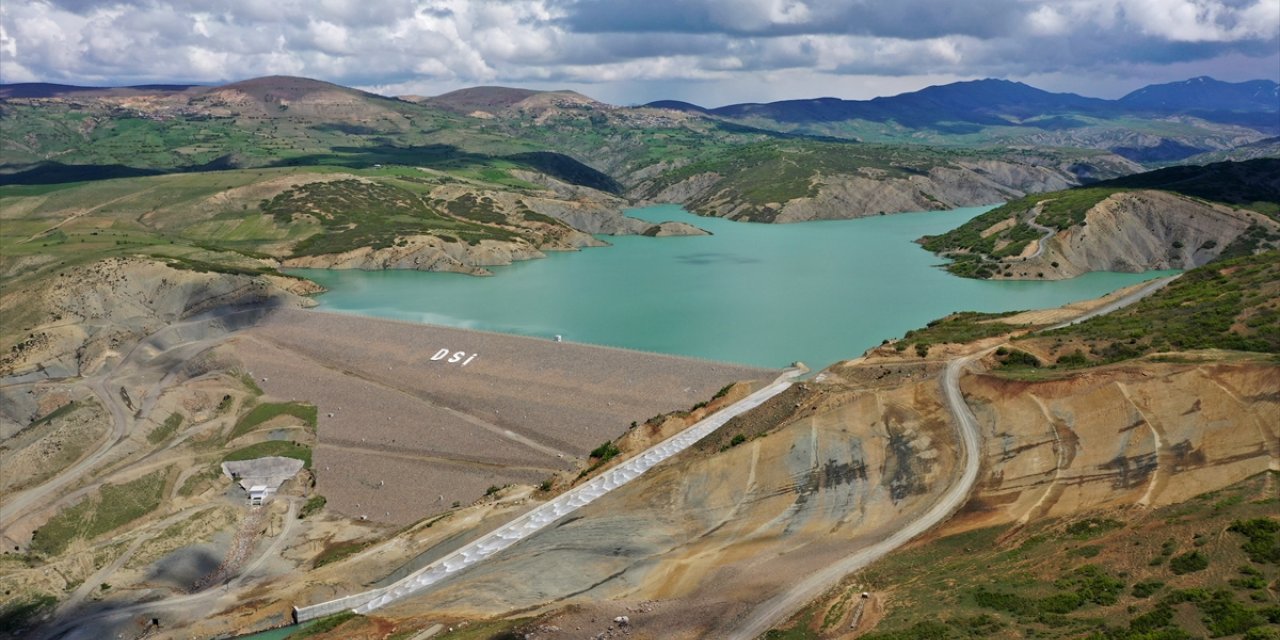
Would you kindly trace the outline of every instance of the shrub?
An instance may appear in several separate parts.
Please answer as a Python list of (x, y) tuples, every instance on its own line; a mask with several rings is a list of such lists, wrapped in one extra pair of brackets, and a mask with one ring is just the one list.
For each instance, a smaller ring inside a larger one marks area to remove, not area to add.
[(1083, 366), (1088, 364), (1088, 358), (1081, 350), (1077, 349), (1070, 353), (1062, 355), (1056, 360), (1056, 364), (1060, 366), (1069, 367)]
[(608, 461), (621, 453), (617, 446), (611, 441), (607, 441), (590, 452), (590, 457), (595, 458), (602, 462)]
[(303, 519), (320, 510), (326, 505), (327, 501), (325, 497), (320, 495), (311, 496), (300, 510), (298, 516), (299, 519)]
[(1133, 584), (1132, 595), (1136, 598), (1145, 598), (1149, 597), (1163, 588), (1164, 583), (1160, 581), (1144, 581)]
[(1241, 547), (1252, 561), (1261, 564), (1267, 563), (1280, 564), (1280, 522), (1266, 518), (1258, 518), (1245, 521), (1235, 521), (1227, 530), (1247, 537), (1247, 540)]
[(1178, 575), (1201, 571), (1205, 569), (1209, 566), (1209, 562), (1208, 558), (1197, 550), (1173, 557), (1170, 561), (1170, 567), (1173, 572)]
[(1003, 367), (1028, 367), (1037, 368), (1041, 366), (1041, 361), (1035, 356), (1022, 350), (1012, 349), (1003, 359)]

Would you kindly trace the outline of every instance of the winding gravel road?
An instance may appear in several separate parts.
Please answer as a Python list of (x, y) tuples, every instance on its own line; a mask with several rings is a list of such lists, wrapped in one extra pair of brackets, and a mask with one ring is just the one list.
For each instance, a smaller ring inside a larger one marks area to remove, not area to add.
[(977, 479), (981, 460), (980, 451), (980, 433), (976, 419), (964, 400), (959, 385), (960, 374), (966, 366), (988, 352), (984, 351), (950, 361), (942, 379), (945, 398), (955, 420), (961, 446), (960, 451), (964, 466), (960, 477), (934, 505), (920, 517), (882, 541), (861, 550), (809, 577), (786, 592), (758, 606), (729, 637), (735, 640), (751, 640), (765, 633), (774, 624), (790, 615), (851, 573), (867, 566), (948, 518), (965, 503)]
[[(881, 542), (856, 553), (805, 580), (787, 592), (759, 606), (730, 637), (736, 640), (749, 640), (759, 637), (777, 623), (820, 595), (848, 574), (865, 567), (929, 529), (944, 521), (963, 505), (976, 481), (981, 461), (980, 453), (981, 435), (974, 415), (964, 400), (959, 384), (959, 378), (964, 369), (993, 350), (989, 349), (954, 359), (949, 362), (942, 379), (945, 400), (955, 420), (964, 459), (964, 469), (960, 478), (934, 506), (920, 518)], [(1048, 328), (1054, 329), (1072, 325), (1128, 306), (1163, 288), (1179, 276), (1175, 275), (1155, 280), (1133, 292), (1071, 320)]]

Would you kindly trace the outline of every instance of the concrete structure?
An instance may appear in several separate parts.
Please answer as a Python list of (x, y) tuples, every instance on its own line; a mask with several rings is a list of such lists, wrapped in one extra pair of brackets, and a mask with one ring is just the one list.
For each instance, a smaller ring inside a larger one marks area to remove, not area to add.
[(763, 388), (707, 417), (683, 431), (622, 462), (598, 476), (534, 508), (510, 522), (424, 567), (387, 586), (329, 601), (293, 609), (296, 622), (304, 622), (347, 610), (365, 614), (388, 604), (419, 593), (442, 580), (475, 564), (543, 529), (583, 506), (638, 477), (655, 466), (684, 450), (718, 429), (731, 419), (756, 407), (791, 387), (794, 379), (807, 370), (791, 369)]
[(297, 474), (303, 467), (303, 461), (292, 458), (273, 456), (250, 460), (225, 462), (220, 465), (225, 475), (232, 480), (237, 482), (248, 493), (249, 506), (260, 506), (269, 499), (285, 481)]
[(248, 489), (250, 506), (261, 506), (276, 490), (265, 485), (254, 485)]

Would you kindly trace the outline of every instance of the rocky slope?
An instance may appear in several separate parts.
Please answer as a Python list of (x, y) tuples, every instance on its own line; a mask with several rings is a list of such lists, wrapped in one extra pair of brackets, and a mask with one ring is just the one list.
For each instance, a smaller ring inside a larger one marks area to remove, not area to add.
[[(900, 526), (924, 510), (957, 471), (948, 423), (934, 384), (921, 372), (900, 376), (898, 388), (856, 389), (836, 381), (794, 389), (728, 424), (691, 456), (687, 453), (577, 512), (574, 518), (523, 541), (519, 553), (503, 553), (432, 592), (386, 610), (389, 618), (418, 614), (427, 606), (437, 615), (465, 617), (495, 615), (555, 603), (603, 622), (640, 608), (650, 608), (654, 615), (631, 614), (631, 634), (669, 638), (724, 637), (751, 607), (786, 589), (795, 581)], [(556, 637), (591, 637), (607, 625), (595, 624)]]
[(1202, 166), (1173, 167), (1099, 182), (1082, 187), (1027, 196), (992, 209), (941, 235), (924, 237), (919, 241), (928, 249), (954, 260), (947, 268), (958, 275), (981, 278), (1030, 279), (1060, 279), (1100, 270), (1138, 272), (1155, 269), (1186, 269), (1202, 265), (1221, 256), (1248, 255), (1280, 246), (1280, 173), (1280, 159), (1257, 159), (1241, 162), (1223, 162)]
[(1000, 160), (966, 160), (937, 165), (920, 171), (894, 172), (870, 166), (839, 172), (823, 172), (820, 168), (808, 180), (807, 193), (765, 201), (750, 192), (759, 187), (753, 183), (741, 184), (735, 175), (713, 172), (698, 173), (671, 184), (647, 182), (632, 190), (647, 202), (676, 202), (698, 214), (725, 217), (730, 219), (780, 223), (830, 219), (844, 219), (908, 211), (935, 210), (982, 205), (1018, 198), (1027, 194), (1065, 189), (1098, 172), (1108, 176), (1136, 170), (1137, 166), (1117, 157), (1092, 158), (1092, 164), (1029, 162), (1024, 164)]
[(1178, 195), (1155, 191), (1136, 191), (1112, 195), (1090, 209), (1081, 223), (1028, 246), (1026, 259), (1015, 260), (1011, 268), (1013, 275), (999, 276), (1026, 280), (1042, 272), (1047, 279), (1071, 278), (1091, 271), (1139, 272), (1156, 269), (1188, 269), (1211, 262), (1251, 229), (1260, 229), (1269, 234), (1280, 234), (1280, 223), (1260, 213), (1197, 201)]
[(1152, 507), (1179, 503), (1205, 492), (1227, 486), (1267, 470), (1280, 470), (1280, 437), (1274, 417), (1280, 409), (1273, 391), (1280, 386), (1280, 367), (1267, 363), (1166, 364), (1147, 362), (1085, 372), (1058, 380), (1020, 381), (989, 375), (968, 378), (963, 389), (985, 432), (987, 458), (980, 490), (960, 517), (948, 526), (949, 531), (1000, 524), (1022, 524), (1039, 519), (1068, 516), (1084, 510), (1133, 505)]
[(134, 258), (113, 258), (67, 269), (37, 281), (6, 289), (0, 300), (0, 306), (6, 310), (8, 351), (0, 357), (0, 374), (56, 378), (90, 375), (100, 367), (105, 358), (119, 355), (118, 350), (169, 324), (203, 312), (221, 308), (254, 305), (310, 306), (311, 302), (301, 296), (320, 290), (311, 282), (279, 276), (205, 272), (175, 267), (156, 259)]

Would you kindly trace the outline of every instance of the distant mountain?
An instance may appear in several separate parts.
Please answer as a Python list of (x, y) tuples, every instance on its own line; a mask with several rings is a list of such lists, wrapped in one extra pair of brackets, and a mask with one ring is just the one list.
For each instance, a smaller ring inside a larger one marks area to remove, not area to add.
[[(708, 109), (682, 101), (657, 101), (644, 106), (700, 114), (763, 130), (871, 142), (950, 145), (958, 144), (1106, 149), (1136, 162), (1155, 164), (1177, 162), (1188, 157), (1229, 149), (1280, 134), (1280, 107), (1276, 82), (1265, 80), (1229, 84), (1208, 78), (1195, 78), (1184, 82), (1148, 86), (1117, 101), (1046, 91), (1018, 82), (993, 79), (958, 82), (872, 100), (847, 100), (829, 97), (761, 103), (742, 103)], [(1169, 116), (1189, 116), (1171, 121)]]
[(463, 89), (414, 101), (431, 105), (458, 113), (467, 114), (477, 111), (490, 112), (512, 106), (540, 92), (533, 90), (495, 86), (481, 86)]
[(0, 99), (17, 98), (48, 98), (76, 94), (93, 94), (119, 96), (153, 93), (175, 93), (188, 90), (200, 85), (172, 84), (139, 85), (124, 87), (94, 87), (45, 83), (13, 83), (11, 84), (0, 84)]
[(674, 100), (659, 100), (641, 105), (642, 107), (668, 109), (678, 111), (707, 114), (711, 111), (707, 108), (694, 104), (682, 101)]
[(210, 88), (210, 93), (232, 91), (240, 92), (262, 102), (282, 103), (316, 97), (318, 95), (329, 97), (340, 95), (364, 99), (391, 100), (383, 96), (323, 81), (308, 78), (291, 76), (264, 76)]
[(874, 122), (894, 122), (907, 127), (930, 127), (950, 130), (975, 128), (971, 125), (1009, 125), (1019, 119), (1044, 115), (1049, 113), (1101, 111), (1107, 109), (1108, 101), (1064, 93), (1050, 93), (1022, 83), (1003, 80), (986, 79), (930, 87), (914, 92), (862, 101), (827, 98), (783, 101), (763, 104), (736, 104), (709, 110), (712, 115), (736, 119), (765, 118), (783, 123), (832, 122), (850, 120), (864, 120)]
[(920, 91), (862, 101), (827, 98), (785, 101), (762, 104), (737, 104), (709, 110), (709, 114), (734, 119), (751, 119), (762, 118), (790, 124), (827, 123), (854, 120), (895, 124), (912, 128), (929, 128), (949, 133), (970, 133), (983, 127), (1016, 124), (1018, 120), (1053, 113), (1102, 111), (1108, 106), (1106, 101), (1065, 93), (1051, 93), (1017, 82), (989, 79), (929, 87)]
[(589, 97), (573, 91), (565, 90), (542, 91), (496, 86), (482, 86), (463, 89), (432, 97), (422, 98), (413, 97), (410, 101), (465, 115), (472, 115), (478, 113), (493, 115), (512, 109), (526, 109), (536, 111), (569, 106), (608, 106)]
[(1269, 80), (1258, 80), (1236, 83), (1222, 82), (1206, 76), (1202, 76), (1183, 81), (1145, 86), (1117, 100), (1120, 105), (1132, 109), (1163, 111), (1192, 111), (1203, 110), (1212, 111), (1275, 112), (1280, 111), (1280, 84)]

